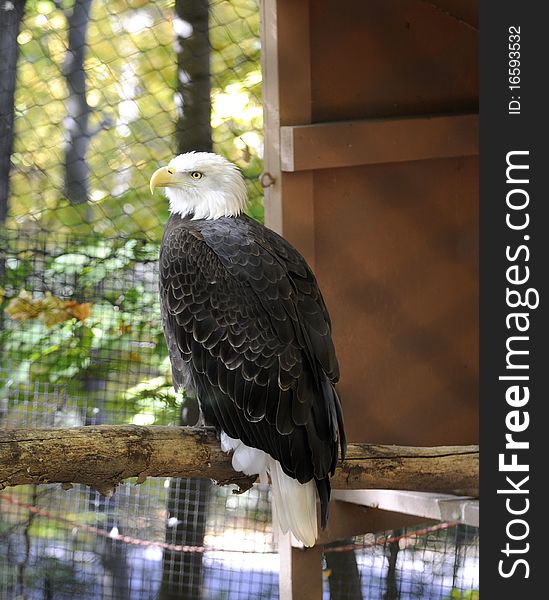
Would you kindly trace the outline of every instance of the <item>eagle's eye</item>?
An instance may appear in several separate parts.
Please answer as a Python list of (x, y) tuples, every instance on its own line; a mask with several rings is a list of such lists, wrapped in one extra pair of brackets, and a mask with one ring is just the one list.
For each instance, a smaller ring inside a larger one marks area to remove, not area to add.
[(202, 178), (204, 174), (198, 171), (194, 171), (190, 174), (193, 179), (198, 180)]

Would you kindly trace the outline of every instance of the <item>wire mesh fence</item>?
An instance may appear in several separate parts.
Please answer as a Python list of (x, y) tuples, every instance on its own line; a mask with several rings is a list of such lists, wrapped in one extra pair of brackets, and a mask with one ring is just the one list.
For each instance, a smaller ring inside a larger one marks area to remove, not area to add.
[[(4, 298), (0, 336), (0, 426), (5, 428), (24, 427), (65, 427), (107, 423), (177, 424), (187, 397), (174, 395), (159, 317), (156, 264), (158, 244), (144, 240), (68, 237), (62, 234), (34, 235), (6, 232), (0, 235)], [(110, 499), (82, 486), (64, 492), (59, 486), (25, 486), (0, 493), (0, 553), (0, 598), (31, 598), (110, 598), (231, 597), (265, 596), (264, 588), (276, 595), (278, 562), (272, 531), (268, 488), (258, 487), (239, 497), (231, 489), (197, 485), (191, 480), (152, 479), (141, 485), (123, 484)]]
[[(257, 488), (236, 502), (229, 491), (216, 487), (208, 506), (201, 507), (207, 516), (207, 531), (203, 547), (181, 547), (169, 541), (177, 525), (166, 511), (166, 498), (170, 484), (169, 480), (154, 479), (141, 486), (126, 484), (119, 487), (115, 495), (107, 499), (79, 485), (66, 493), (52, 486), (21, 488), (1, 495), (2, 533), (0, 540), (0, 598), (114, 599), (125, 598), (144, 600), (167, 597), (192, 597), (192, 591), (198, 587), (202, 598), (276, 598), (278, 594), (278, 561), (270, 528), (266, 523), (269, 513), (268, 490)], [(201, 569), (177, 569), (185, 558), (201, 561)], [(183, 497), (186, 480), (180, 480), (177, 490)], [(259, 514), (264, 514), (265, 529), (261, 531)], [(171, 562), (166, 556), (177, 557)]]
[(333, 545), (327, 552), (345, 551), (349, 547), (354, 550), (358, 569), (357, 586), (350, 575), (335, 577), (329, 568), (324, 571), (324, 596), (343, 599), (362, 598), (369, 600), (427, 599), (432, 600), (479, 600), (479, 582), (478, 578), (479, 548), (478, 529), (470, 526), (447, 523), (432, 526), (410, 527), (398, 530), (365, 535), (355, 538), (350, 546)]
[[(262, 114), (258, 1), (254, 0), (159, 0), (14, 0), (0, 5), (5, 15), (15, 10), (14, 27), (0, 32), (19, 51), (5, 56), (0, 69), (0, 180), (0, 212), (0, 427), (65, 427), (98, 424), (178, 424), (191, 405), (185, 394), (175, 395), (159, 318), (156, 261), (167, 204), (148, 192), (149, 175), (179, 151), (213, 149), (239, 164), (247, 180), (251, 216), (261, 219)], [(0, 491), (0, 599), (133, 599), (204, 598), (219, 599), (278, 598), (279, 560), (271, 523), (269, 488), (258, 486), (242, 495), (195, 480), (150, 479), (143, 484), (125, 483), (109, 499), (86, 487), (26, 486)], [(425, 598), (474, 600), (477, 596), (478, 537), (475, 529), (452, 527), (418, 535), (411, 530), (381, 533), (352, 540), (354, 573), (325, 569), (325, 598)], [(340, 583), (356, 574), (354, 593)], [(9, 180), (3, 166), (6, 152), (11, 165)]]
[(251, 215), (261, 217), (261, 189), (257, 182), (262, 162), (262, 120), (258, 0), (192, 0), (183, 2), (136, 0), (32, 0), (16, 3), (25, 10), (17, 38), (19, 62), (4, 68), (17, 68), (12, 107), (2, 107), (2, 120), (8, 121), (8, 109), (12, 108), (15, 134), (11, 156), (10, 194), (0, 199), (7, 214), (6, 226), (33, 230), (67, 230), (111, 236), (140, 234), (158, 240), (167, 209), (165, 201), (151, 198), (147, 185), (150, 174), (180, 151), (214, 149), (239, 164), (248, 180)]
[[(202, 598), (225, 598), (239, 600), (253, 598), (278, 599), (278, 558), (269, 525), (262, 532), (258, 527), (258, 513), (269, 518), (268, 490), (262, 487), (254, 488), (243, 503), (230, 494), (216, 492), (215, 503), (223, 512), (208, 506), (208, 532), (203, 547), (182, 548), (164, 541), (164, 531), (174, 527), (165, 507), (167, 480), (153, 479), (143, 486), (123, 485), (110, 500), (79, 486), (65, 493), (52, 487), (24, 488), (0, 496), (2, 515), (0, 598), (55, 598), (114, 599), (119, 598), (146, 599), (171, 597), (163, 591), (177, 579), (178, 597), (189, 597), (188, 590), (198, 583)], [(324, 599), (379, 600), (474, 600), (478, 600), (478, 529), (460, 525), (444, 524), (436, 527), (416, 528), (370, 534), (352, 540), (351, 546), (334, 544), (326, 549), (326, 555), (353, 548), (357, 566), (356, 581), (347, 573), (337, 576), (330, 568), (324, 567)], [(196, 581), (196, 571), (185, 572), (183, 578), (165, 558), (166, 550), (187, 557), (199, 557), (202, 562), (200, 580)], [(241, 535), (247, 523), (247, 535)]]

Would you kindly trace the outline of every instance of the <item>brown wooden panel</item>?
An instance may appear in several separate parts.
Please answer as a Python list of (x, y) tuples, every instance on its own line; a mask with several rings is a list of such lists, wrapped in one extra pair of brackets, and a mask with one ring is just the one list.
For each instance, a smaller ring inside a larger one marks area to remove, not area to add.
[[(427, 151), (414, 156), (428, 160), (338, 168), (334, 165), (363, 164), (364, 159), (342, 147), (346, 137), (329, 135), (301, 147), (299, 161), (294, 148), (292, 169), (323, 166), (322, 170), (281, 171), (281, 128), (314, 125), (314, 129), (291, 129), (292, 133), (328, 132), (323, 122), (449, 115), (448, 123), (457, 123), (460, 115), (476, 112), (478, 105), (478, 67), (477, 3), (473, 0), (369, 0), (363, 3), (350, 0), (262, 0), (264, 15), (263, 35), (266, 119), (266, 167), (277, 180), (266, 192), (266, 221), (303, 252), (316, 271), (333, 317), (335, 339), (342, 368), (341, 390), (351, 440), (417, 445), (466, 444), (477, 442), (478, 361), (477, 162), (474, 157), (435, 159)], [(409, 131), (394, 144), (392, 158), (381, 135), (372, 144), (374, 155), (401, 160), (412, 157), (402, 151), (425, 144), (422, 132)], [(468, 154), (455, 148), (473, 136), (470, 128), (453, 132), (466, 137), (443, 144), (446, 153)], [(362, 134), (350, 142), (366, 147), (369, 143)]]
[(478, 366), (477, 159), (464, 158), (321, 170), (314, 173), (316, 233), (316, 272), (332, 317), (335, 340), (342, 371), (340, 388), (350, 439), (383, 443), (426, 445), (475, 443), (477, 439)]
[(281, 167), (283, 171), (297, 171), (381, 163), (451, 157), (469, 156), (478, 154), (478, 115), (453, 115), (430, 117), (414, 117), (398, 119), (382, 119), (353, 121), (280, 127), (280, 139)]
[(451, 10), (465, 14), (472, 20), (476, 11), (469, 0), (433, 3), (414, 0), (369, 0), (365, 2), (350, 0), (315, 0), (311, 5), (311, 74), (312, 122), (319, 122), (405, 115), (476, 112), (478, 107), (478, 33), (468, 24), (449, 14)]

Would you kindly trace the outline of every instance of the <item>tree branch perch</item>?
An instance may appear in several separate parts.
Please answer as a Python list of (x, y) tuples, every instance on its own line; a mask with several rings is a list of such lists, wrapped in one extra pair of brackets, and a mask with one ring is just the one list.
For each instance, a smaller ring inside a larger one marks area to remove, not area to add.
[[(171, 427), (119, 426), (104, 425), (61, 429), (26, 429), (0, 430), (0, 488), (24, 484), (61, 483), (68, 487), (73, 483), (87, 484), (106, 494), (111, 493), (119, 482), (130, 477), (137, 477), (141, 483), (148, 477), (199, 477), (212, 479), (223, 485), (234, 483), (244, 490), (248, 489), (255, 479), (233, 471), (230, 457), (222, 451), (214, 430), (209, 428)], [(339, 465), (331, 485), (335, 489), (399, 489), (474, 496), (478, 496), (478, 471), (479, 455), (478, 446), (411, 447), (364, 444), (350, 444), (344, 465)]]

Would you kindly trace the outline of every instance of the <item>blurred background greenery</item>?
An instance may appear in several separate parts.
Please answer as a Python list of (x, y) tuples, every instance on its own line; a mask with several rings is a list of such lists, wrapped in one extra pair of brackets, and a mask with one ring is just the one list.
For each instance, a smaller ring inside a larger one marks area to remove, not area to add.
[[(89, 11), (89, 17), (71, 18), (78, 1), (28, 0), (17, 40), (20, 52), (14, 102), (15, 140), (13, 151), (7, 226), (35, 230), (116, 236), (146, 235), (149, 239), (158, 240), (167, 216), (166, 204), (160, 195), (151, 197), (146, 186), (151, 173), (177, 153), (178, 147), (186, 145), (176, 138), (189, 133), (177, 125), (183, 108), (178, 100), (178, 83), (189, 77), (193, 62), (201, 61), (205, 57), (192, 55), (193, 48), (184, 48), (194, 24), (178, 16), (171, 1), (120, 0), (81, 2)], [(262, 219), (261, 189), (257, 182), (262, 163), (262, 120), (258, 0), (214, 1), (209, 4), (209, 46), (211, 117), (213, 149), (237, 163), (249, 181), (250, 215)], [(90, 139), (85, 157), (90, 174), (86, 202), (72, 201), (67, 196), (64, 151), (71, 120), (77, 118), (84, 99), (88, 110), (86, 136)], [(68, 46), (71, 29), (84, 35), (86, 44), (82, 65), (85, 89), (69, 89), (78, 74), (68, 72), (67, 64), (72, 52)], [(178, 68), (178, 54), (185, 54), (190, 67)], [(201, 81), (187, 81), (187, 88), (198, 87)]]
[(164, 224), (168, 216), (167, 203), (161, 192), (152, 196), (147, 185), (152, 172), (181, 151), (212, 150), (226, 156), (243, 170), (249, 191), (249, 215), (263, 219), (262, 195), (258, 179), (262, 166), (262, 120), (258, 0), (158, 0), (17, 0), (10, 12), (14, 27), (1, 29), (0, 46), (19, 51), (11, 58), (16, 74), (10, 91), (5, 84), (2, 97), (2, 121), (12, 110), (13, 144), (4, 143), (11, 131), (3, 131), (0, 153), (12, 153), (8, 188), (0, 197), (4, 218), (0, 255), (0, 367), (11, 376), (0, 382), (0, 389), (48, 384), (63, 386), (93, 410), (95, 402), (140, 424), (167, 421), (159, 399), (173, 407), (170, 372), (159, 317), (155, 263)]

